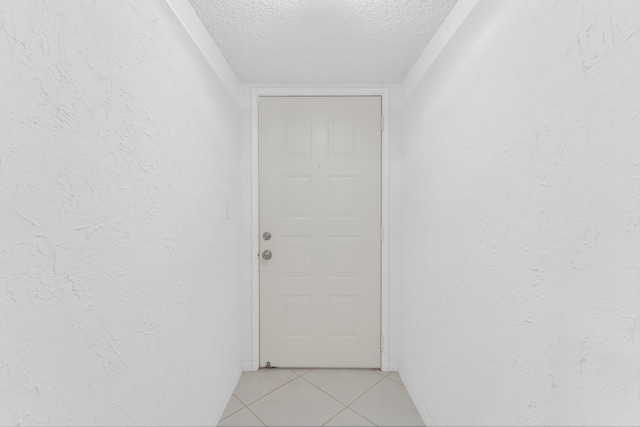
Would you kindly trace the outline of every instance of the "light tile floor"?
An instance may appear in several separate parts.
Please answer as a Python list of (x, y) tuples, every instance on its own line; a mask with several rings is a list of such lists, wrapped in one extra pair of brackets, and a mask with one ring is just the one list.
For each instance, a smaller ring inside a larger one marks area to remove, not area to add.
[(425, 426), (404, 386), (397, 372), (390, 373), (367, 369), (279, 369), (264, 369), (254, 372), (244, 372), (222, 416), (219, 426)]

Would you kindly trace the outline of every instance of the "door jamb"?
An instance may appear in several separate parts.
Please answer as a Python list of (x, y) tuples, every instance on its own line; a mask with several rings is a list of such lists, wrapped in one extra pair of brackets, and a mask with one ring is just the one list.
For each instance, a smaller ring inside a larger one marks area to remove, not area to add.
[(389, 207), (388, 203), (389, 187), (389, 118), (390, 88), (284, 88), (251, 88), (250, 99), (251, 105), (251, 199), (252, 221), (251, 227), (252, 269), (252, 303), (251, 370), (259, 370), (259, 342), (260, 338), (259, 327), (259, 244), (259, 208), (258, 137), (258, 99), (262, 96), (381, 96), (384, 124), (381, 137), (382, 148), (381, 159), (381, 222), (384, 232), (384, 236), (381, 243), (381, 323), (380, 327), (383, 343), (380, 356), (381, 370), (386, 371), (392, 369), (389, 362), (389, 283), (388, 279), (389, 269), (389, 241), (388, 237), (389, 223)]

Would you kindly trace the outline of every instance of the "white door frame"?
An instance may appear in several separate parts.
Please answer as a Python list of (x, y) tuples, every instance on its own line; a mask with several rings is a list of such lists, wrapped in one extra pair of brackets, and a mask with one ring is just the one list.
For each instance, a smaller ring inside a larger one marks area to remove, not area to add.
[(381, 221), (384, 232), (384, 236), (381, 246), (381, 332), (382, 337), (381, 370), (385, 371), (389, 370), (389, 303), (388, 299), (389, 291), (388, 275), (389, 265), (389, 244), (387, 236), (388, 225), (389, 159), (389, 88), (251, 88), (251, 129), (252, 151), (251, 171), (252, 223), (251, 231), (252, 243), (252, 355), (251, 367), (253, 371), (259, 369), (259, 351), (260, 345), (259, 318), (259, 264), (259, 180), (258, 165), (259, 161), (258, 152), (258, 98), (262, 96), (381, 96), (382, 102), (382, 113), (384, 117), (384, 127), (382, 131), (382, 144)]

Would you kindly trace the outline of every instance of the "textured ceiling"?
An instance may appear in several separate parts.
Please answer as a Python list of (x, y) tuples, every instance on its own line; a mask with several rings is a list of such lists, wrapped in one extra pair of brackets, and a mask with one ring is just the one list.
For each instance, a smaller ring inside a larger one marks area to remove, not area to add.
[(457, 0), (189, 0), (241, 82), (270, 83), (400, 83), (454, 5)]

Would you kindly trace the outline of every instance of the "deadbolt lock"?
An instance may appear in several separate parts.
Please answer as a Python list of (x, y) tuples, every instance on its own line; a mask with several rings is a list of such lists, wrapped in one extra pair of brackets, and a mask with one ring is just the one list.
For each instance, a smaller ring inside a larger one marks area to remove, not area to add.
[(271, 238), (271, 233), (269, 232), (264, 232), (263, 235), (263, 239), (266, 240), (270, 240)]

